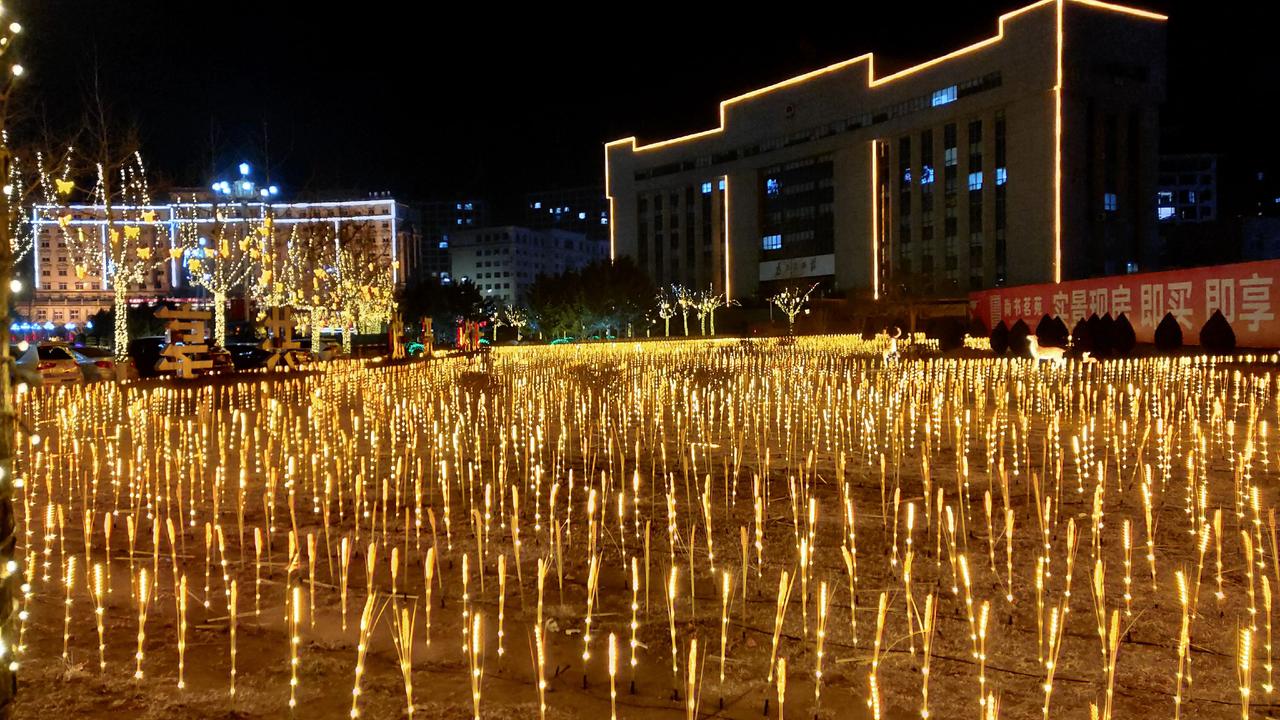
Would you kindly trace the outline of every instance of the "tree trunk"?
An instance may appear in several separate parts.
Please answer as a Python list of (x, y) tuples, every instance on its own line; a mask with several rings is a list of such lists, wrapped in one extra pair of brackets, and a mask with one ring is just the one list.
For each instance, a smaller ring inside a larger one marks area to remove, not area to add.
[(682, 315), (684, 330), (684, 335), (688, 336), (689, 334), (688, 313), (686, 310)]
[(127, 283), (117, 282), (114, 277), (112, 281), (114, 293), (114, 353), (116, 364), (121, 365), (128, 360), (128, 318)]
[(227, 340), (226, 336), (227, 326), (227, 297), (225, 292), (214, 292), (215, 345), (226, 349)]
[(344, 323), (342, 330), (342, 345), (344, 354), (350, 357), (352, 350), (352, 327), (350, 323)]
[(716, 334), (714, 320), (714, 309), (709, 314), (710, 333), (713, 337)]
[(318, 315), (314, 310), (311, 314), (310, 322), (311, 352), (318, 360), (321, 349), (322, 343), (322, 326), (318, 319)]
[[(16, 421), (11, 392), (9, 344), (7, 337), (0, 345), (0, 569), (16, 558), (16, 536), (13, 504), (14, 472), (14, 454), (16, 442)], [(10, 667), (17, 642), (15, 627), (18, 599), (15, 590), (22, 574), (20, 570), (12, 572), (0, 572), (0, 641), (6, 650), (0, 657), (0, 718), (10, 718), (17, 689), (16, 674)], [(0, 229), (0, 326), (5, 334), (9, 334), (10, 281), (13, 275), (13, 258), (9, 230), (12, 223), (5, 222)], [(9, 178), (9, 158), (6, 152), (0, 159), (0, 172)], [(7, 205), (8, 200), (0, 200), (4, 205), (5, 220), (16, 210)]]
[(670, 334), (670, 317), (664, 317), (664, 336), (669, 338)]

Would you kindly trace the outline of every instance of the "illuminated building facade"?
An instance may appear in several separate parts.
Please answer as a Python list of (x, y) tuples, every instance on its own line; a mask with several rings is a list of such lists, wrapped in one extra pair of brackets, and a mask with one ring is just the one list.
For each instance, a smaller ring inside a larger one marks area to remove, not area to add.
[(540, 274), (555, 275), (608, 257), (608, 241), (588, 239), (584, 234), (555, 229), (538, 230), (516, 226), (496, 226), (455, 232), (451, 237), (452, 275), (455, 282), (474, 284), (484, 298), (499, 304), (517, 303), (523, 300), (524, 291)]
[(877, 298), (905, 294), (958, 296), (976, 289), (1122, 272), (1157, 251), (1156, 184), (1159, 104), (1165, 93), (1165, 16), (1088, 0), (1044, 0), (999, 17), (997, 35), (922, 64), (891, 73), (878, 72), (870, 53), (721, 102), (719, 128), (645, 145), (631, 137), (605, 145), (606, 194), (611, 204), (611, 255), (633, 257), (658, 284), (709, 285), (736, 298), (816, 282), (827, 291)]
[[(361, 200), (305, 202), (263, 202), (258, 198), (215, 195), (181, 195), (182, 199), (149, 207), (155, 214), (155, 224), (141, 226), (144, 233), (166, 232), (171, 244), (177, 243), (179, 224), (193, 224), (214, 230), (216, 213), (221, 213), (224, 224), (233, 225), (271, 214), (277, 243), (283, 245), (298, 223), (331, 223), (342, 237), (363, 233), (381, 253), (383, 261), (390, 265), (397, 286), (405, 280), (406, 249), (420, 243), (415, 214), (393, 198), (382, 196)], [(70, 228), (100, 233), (106, 243), (106, 211), (102, 206), (73, 205), (69, 207), (37, 206), (32, 213), (36, 232), (33, 253), (35, 288), (28, 302), (19, 305), (19, 311), (36, 322), (79, 325), (100, 310), (112, 307), (113, 291), (106, 274), (78, 278), (74, 261), (58, 227), (60, 213), (71, 214)], [(182, 262), (170, 259), (153, 269), (146, 283), (130, 288), (130, 301), (143, 302), (172, 297), (188, 284)]]

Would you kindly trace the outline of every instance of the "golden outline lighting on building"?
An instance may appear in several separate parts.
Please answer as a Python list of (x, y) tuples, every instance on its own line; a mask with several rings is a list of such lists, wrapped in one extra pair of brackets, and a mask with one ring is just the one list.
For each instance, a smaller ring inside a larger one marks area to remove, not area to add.
[[(611, 209), (611, 257), (630, 256), (660, 284), (715, 285), (732, 298), (816, 280), (828, 292), (891, 298), (901, 293), (960, 296), (974, 289), (1120, 272), (1155, 263), (1154, 179), (1159, 105), (1164, 96), (1164, 15), (1094, 0), (1041, 0), (998, 17), (996, 34), (930, 60), (877, 77), (871, 52), (720, 101), (718, 127), (642, 145), (635, 136), (605, 143), (606, 192)], [(698, 261), (701, 212), (696, 188), (721, 179), (734, 185), (734, 213), (725, 209), (723, 280)], [(868, 171), (881, 175), (884, 187), (856, 176)], [(857, 200), (863, 186), (884, 199)], [(879, 156), (869, 161), (859, 155), (879, 148)]]

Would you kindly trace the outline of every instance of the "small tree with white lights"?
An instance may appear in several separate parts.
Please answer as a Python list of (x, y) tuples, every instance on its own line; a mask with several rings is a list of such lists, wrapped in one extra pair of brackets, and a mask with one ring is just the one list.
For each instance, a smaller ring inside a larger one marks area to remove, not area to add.
[(656, 299), (658, 316), (664, 321), (664, 337), (670, 337), (670, 321), (676, 313), (677, 309), (677, 303), (673, 295), (665, 289), (660, 289), (657, 294)]
[(817, 287), (816, 283), (802, 293), (798, 289), (789, 287), (772, 296), (767, 300), (787, 316), (789, 334), (793, 333), (795, 317), (803, 312), (812, 292)]

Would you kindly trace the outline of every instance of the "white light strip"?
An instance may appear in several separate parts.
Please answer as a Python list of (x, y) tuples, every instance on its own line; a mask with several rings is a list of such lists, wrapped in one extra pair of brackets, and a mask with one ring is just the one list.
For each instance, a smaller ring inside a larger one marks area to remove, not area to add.
[[(344, 218), (277, 218), (273, 219), (274, 224), (294, 224), (320, 222), (351, 222), (365, 220), (396, 220), (396, 215), (385, 215), (356, 216)], [(155, 226), (168, 225), (205, 225), (221, 223), (225, 224), (255, 222), (261, 218), (229, 218), (222, 220), (210, 219), (195, 219), (181, 218), (163, 222), (159, 221), (150, 224)], [(103, 220), (70, 220), (68, 225), (106, 225), (109, 221)], [(46, 219), (35, 220), (34, 225), (56, 225), (60, 224), (58, 220)], [(144, 225), (149, 223), (127, 223), (117, 220), (110, 223), (117, 225), (123, 224)]]

